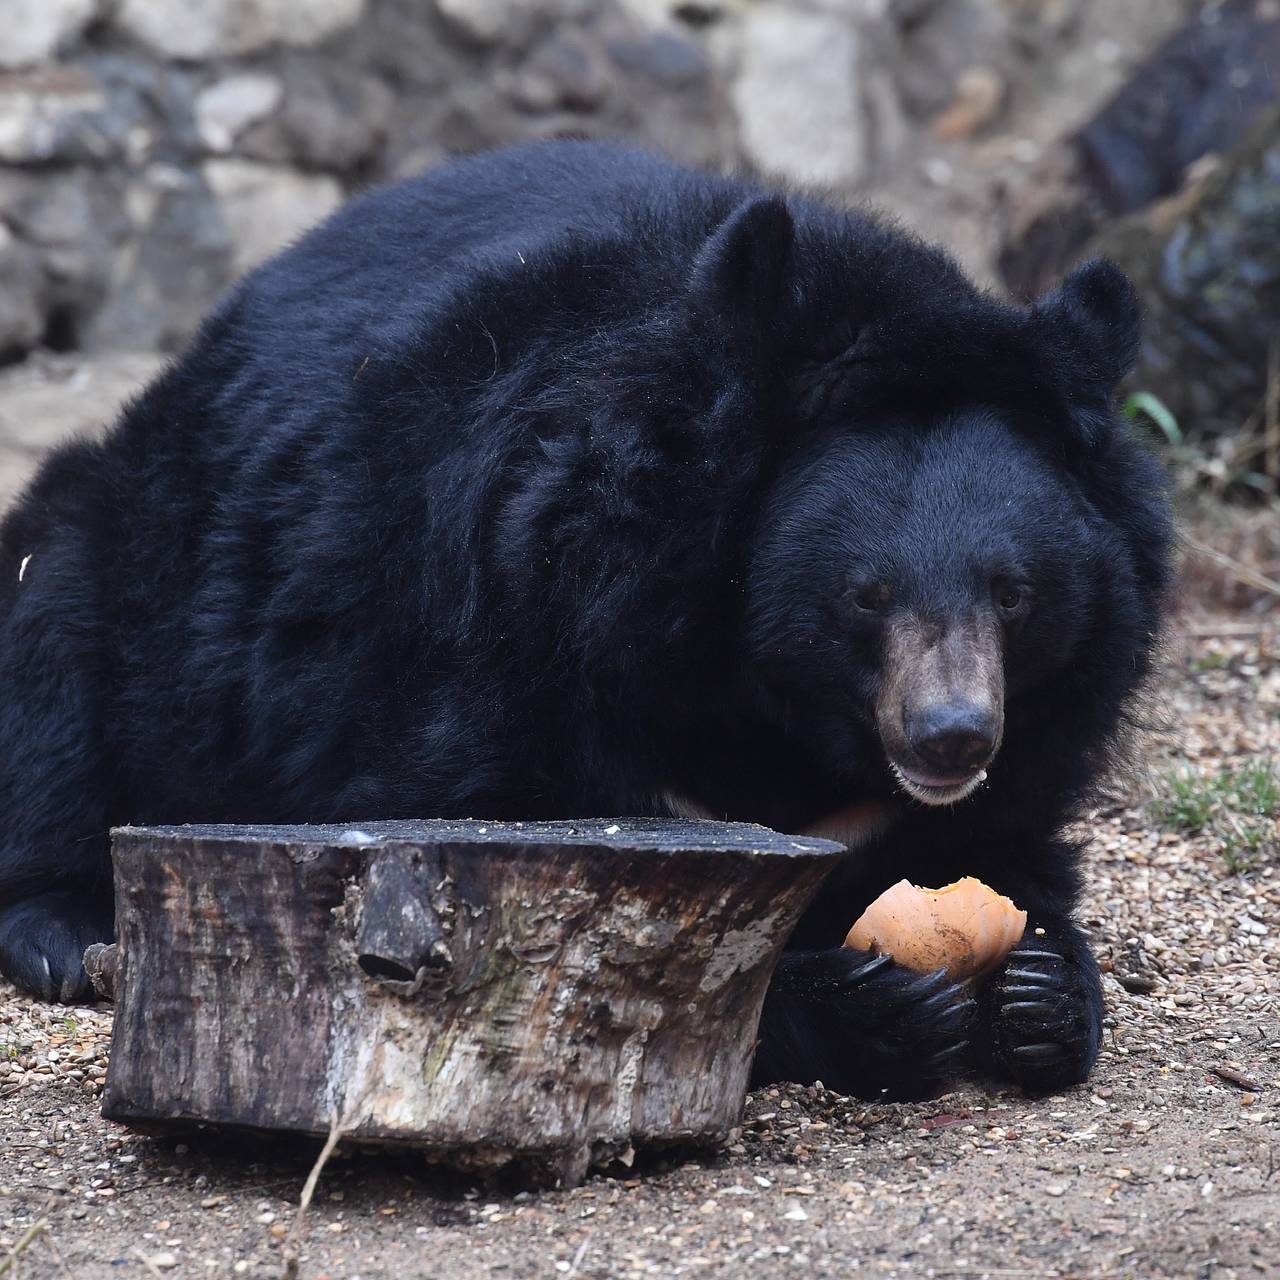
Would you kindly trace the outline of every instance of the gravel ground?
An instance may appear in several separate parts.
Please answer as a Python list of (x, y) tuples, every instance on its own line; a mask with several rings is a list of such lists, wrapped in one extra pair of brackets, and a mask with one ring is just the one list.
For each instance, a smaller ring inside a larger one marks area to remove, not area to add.
[[(1191, 819), (1151, 807), (1170, 769), (1209, 779), (1259, 761), (1280, 763), (1280, 618), (1184, 618), (1174, 635), (1138, 773), (1087, 825), (1094, 838), (1092, 890), (1084, 910), (1104, 968), (1110, 1014), (1103, 1056), (1089, 1087), (1035, 1101), (1014, 1090), (974, 1081), (928, 1104), (870, 1105), (810, 1087), (752, 1094), (740, 1138), (720, 1158), (599, 1175), (578, 1191), (524, 1194), (461, 1182), (403, 1159), (338, 1153), (323, 1174), (301, 1236), (301, 1275), (308, 1280), (418, 1276), (449, 1280), (483, 1277), (799, 1276), (1006, 1277), (1244, 1277), (1280, 1275), (1280, 868), (1275, 812), (1254, 818), (1229, 805)], [(109, 1010), (40, 1006), (0, 989), (0, 1268), (17, 1245), (7, 1273), (24, 1277), (277, 1275), (313, 1151), (205, 1138), (178, 1143), (136, 1136), (97, 1115), (111, 1023)]]

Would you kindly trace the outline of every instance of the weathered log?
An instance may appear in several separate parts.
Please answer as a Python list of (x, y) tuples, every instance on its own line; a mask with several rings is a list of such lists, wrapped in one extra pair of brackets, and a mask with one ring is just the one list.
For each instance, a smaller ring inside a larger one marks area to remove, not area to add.
[(353, 1141), (412, 1143), (432, 1159), (481, 1170), (517, 1161), (537, 1177), (572, 1185), (592, 1166), (647, 1144), (717, 1145), (739, 1119), (764, 991), (780, 948), (842, 846), (747, 825), (634, 820), (566, 823), (394, 822), (363, 826), (122, 828), (114, 833), (118, 942), (115, 1027), (103, 1109), (106, 1117), (155, 1132), (201, 1123), (321, 1135), (336, 1125)]
[(1280, 80), (1274, 72), (1280, 61), (1280, 12), (1248, 0), (1226, 0), (1206, 21), (1199, 10), (1143, 62), (1110, 101), (1077, 131), (1050, 148), (1012, 198), (998, 268), (1014, 296), (1030, 299), (1053, 284), (1086, 253), (1089, 241), (1117, 218), (1140, 210), (1183, 189), (1192, 166), (1206, 156), (1222, 155), (1236, 146), (1280, 98)]
[(1144, 333), (1138, 364), (1129, 382), (1133, 389), (1153, 391), (1177, 417), (1185, 434), (1200, 437), (1241, 434), (1257, 441), (1252, 468), (1266, 475), (1273, 489), (1280, 477), (1277, 442), (1263, 440), (1265, 429), (1275, 430), (1275, 409), (1266, 400), (1274, 391), (1280, 347), (1280, 111), (1278, 107), (1195, 190), (1110, 227), (1089, 249), (1114, 259), (1133, 279), (1145, 304)]

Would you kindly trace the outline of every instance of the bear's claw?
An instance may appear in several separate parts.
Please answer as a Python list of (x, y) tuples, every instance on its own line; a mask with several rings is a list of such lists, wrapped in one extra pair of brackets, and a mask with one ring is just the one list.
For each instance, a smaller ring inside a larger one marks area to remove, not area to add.
[(1004, 967), (985, 986), (980, 994), (980, 1018), (984, 1026), (981, 1055), (989, 1066), (1032, 1092), (1049, 1092), (1084, 1081), (1097, 1055), (1101, 1028), (1101, 995), (1096, 970), (1082, 945), (1069, 932), (1063, 936), (1063, 951), (1051, 950), (1037, 938), (1037, 947), (1015, 947)]
[(893, 963), (892, 957), (886, 954), (877, 956), (856, 968), (843, 979), (845, 986), (856, 986), (869, 979), (889, 966)]

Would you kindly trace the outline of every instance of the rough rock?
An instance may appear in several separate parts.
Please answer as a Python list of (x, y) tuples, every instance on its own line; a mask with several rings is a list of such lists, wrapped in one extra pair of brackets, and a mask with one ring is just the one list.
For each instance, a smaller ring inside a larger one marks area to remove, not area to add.
[(993, 3), (989, 0), (950, 0), (921, 7), (921, 13), (901, 27), (901, 45), (894, 63), (899, 90), (909, 113), (920, 118), (928, 118), (945, 109), (963, 88), (959, 81), (966, 70), (996, 55), (1007, 40), (1011, 9), (1017, 8), (1017, 4)]
[(517, 27), (527, 22), (532, 7), (524, 0), (435, 0), (435, 7), (452, 28), (472, 40), (487, 44), (511, 37)]
[(212, 152), (229, 152), (238, 138), (248, 127), (269, 116), (279, 107), (284, 95), (283, 85), (277, 77), (261, 73), (247, 72), (222, 79), (204, 90), (197, 97), (195, 107), (197, 127), (201, 139)]
[(121, 202), (131, 223), (111, 257), (105, 298), (82, 325), (81, 346), (93, 350), (112, 348), (174, 350), (183, 343), (231, 278), (233, 254), (228, 224), (208, 187), (196, 172), (165, 162), (155, 162), (130, 182)]
[(103, 87), (108, 99), (105, 109), (84, 119), (80, 127), (83, 134), (91, 129), (96, 137), (92, 144), (99, 156), (107, 156), (128, 169), (140, 169), (153, 159), (187, 157), (202, 149), (195, 121), (195, 97), (201, 86), (198, 77), (185, 67), (175, 66), (137, 50), (122, 50), (114, 46), (106, 50), (93, 52), (77, 65), (90, 70)]
[(44, 287), (37, 293), (46, 314), (36, 335), (63, 348), (82, 342), (86, 323), (102, 304), (107, 292), (113, 257), (129, 228), (121, 197), (122, 184), (116, 177), (78, 167), (47, 174), (37, 171), (0, 171), (0, 220), (38, 256)]
[(278, 42), (301, 46), (311, 46), (356, 23), (363, 14), (366, 0), (201, 0), (197, 5), (188, 0), (121, 0), (117, 21), (132, 36), (160, 54), (173, 59), (193, 61), (254, 52)]
[(4, 224), (0, 221), (0, 357), (29, 349), (41, 336), (44, 328), (43, 277), (38, 256), (29, 248), (16, 239)]
[(606, 70), (596, 48), (581, 32), (560, 29), (554, 31), (535, 47), (528, 58), (522, 84), (523, 102), (535, 110), (560, 105), (573, 110), (589, 110), (598, 106), (607, 95), (609, 85)]
[(743, 16), (740, 70), (731, 90), (741, 129), (743, 150), (755, 165), (771, 176), (830, 189), (847, 189), (857, 184), (865, 172), (868, 156), (859, 83), (860, 37), (854, 22), (838, 13), (786, 11), (761, 7), (748, 10)]
[(628, 38), (614, 38), (606, 41), (606, 48), (614, 64), (625, 71), (645, 76), (668, 90), (708, 81), (711, 69), (706, 54), (696, 45), (670, 32), (659, 31)]
[(287, 168), (236, 159), (208, 160), (202, 167), (203, 176), (216, 198), (234, 249), (233, 266), (236, 272), (245, 271), (288, 244), (335, 209), (344, 197), (339, 181), (327, 175), (306, 175)]
[(359, 67), (336, 62), (323, 62), (298, 54), (290, 54), (282, 61), (283, 102), (270, 116), (247, 129), (237, 142), (237, 150), (246, 157), (274, 164), (295, 164), (307, 169), (342, 173), (375, 163), (388, 137), (395, 96), (381, 80), (362, 71)]
[(7, 0), (3, 13), (3, 36), (0, 40), (0, 68), (10, 69), (37, 65), (52, 58), (75, 41), (99, 9), (98, 0)]

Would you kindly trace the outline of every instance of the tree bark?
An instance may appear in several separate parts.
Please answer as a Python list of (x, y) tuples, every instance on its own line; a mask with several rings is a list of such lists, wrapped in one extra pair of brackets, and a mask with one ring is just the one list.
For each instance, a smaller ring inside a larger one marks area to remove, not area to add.
[(721, 1143), (740, 1116), (764, 990), (782, 945), (842, 847), (746, 825), (633, 820), (566, 823), (394, 822), (363, 826), (122, 828), (114, 836), (119, 955), (93, 958), (114, 986), (117, 1011), (103, 1110), (106, 1117), (155, 1132), (199, 1123), (324, 1135), (336, 1124), (352, 1141), (412, 1143), (430, 1158), (474, 1170), (518, 1162), (539, 1179), (574, 1185), (591, 1167), (644, 1145)]

